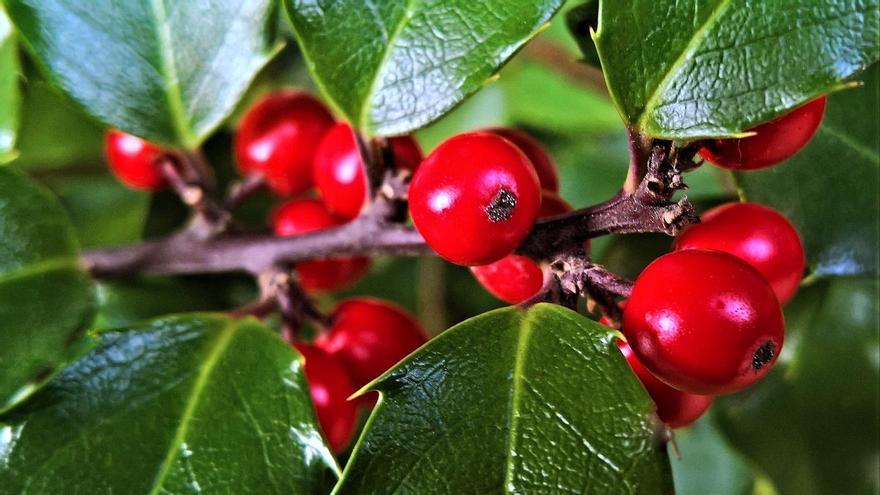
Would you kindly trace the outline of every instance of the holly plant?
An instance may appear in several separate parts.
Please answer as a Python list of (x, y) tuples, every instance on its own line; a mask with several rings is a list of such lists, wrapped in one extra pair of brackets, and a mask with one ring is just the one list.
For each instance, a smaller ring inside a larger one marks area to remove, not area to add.
[(878, 399), (878, 227), (880, 0), (209, 0), (0, 0), (0, 492), (9, 494), (314, 493), (868, 494), (880, 490)]

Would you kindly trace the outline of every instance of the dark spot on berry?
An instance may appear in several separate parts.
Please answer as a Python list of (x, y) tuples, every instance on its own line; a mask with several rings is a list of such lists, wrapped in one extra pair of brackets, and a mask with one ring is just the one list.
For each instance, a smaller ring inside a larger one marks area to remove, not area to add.
[(508, 220), (513, 214), (514, 209), (517, 203), (517, 198), (512, 192), (502, 188), (495, 195), (486, 209), (490, 221), (496, 223)]
[(752, 365), (754, 370), (757, 371), (761, 369), (773, 359), (776, 353), (776, 345), (771, 341), (767, 341), (756, 350), (752, 359)]

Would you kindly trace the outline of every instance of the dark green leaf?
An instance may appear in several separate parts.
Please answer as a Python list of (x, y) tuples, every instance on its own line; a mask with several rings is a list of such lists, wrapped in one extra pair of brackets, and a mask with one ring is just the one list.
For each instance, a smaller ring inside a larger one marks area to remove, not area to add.
[(877, 274), (879, 270), (877, 258), (880, 216), (878, 201), (880, 158), (880, 100), (880, 65), (875, 65), (865, 76), (865, 86), (830, 95), (825, 119), (817, 134), (805, 149), (783, 164), (766, 170), (737, 174), (737, 180), (746, 199), (774, 207), (791, 219), (803, 238), (810, 266), (817, 275)]
[(880, 3), (876, 0), (690, 0), (683, 2), (679, 0), (602, 0), (599, 25), (595, 39), (610, 90), (627, 122), (647, 135), (668, 138), (692, 138), (714, 136), (734, 136), (746, 129), (779, 115), (817, 96), (841, 88), (842, 82), (880, 58)]
[(653, 442), (652, 404), (616, 348), (612, 331), (559, 306), (540, 304), (526, 311), (513, 307), (490, 312), (467, 321), (438, 336), (371, 385), (383, 393), (335, 491), (339, 493), (583, 493), (672, 493), (669, 466), (664, 447)]
[(566, 23), (570, 32), (577, 42), (583, 56), (583, 61), (591, 65), (600, 66), (600, 61), (599, 56), (591, 34), (598, 28), (599, 16), (599, 0), (587, 0), (571, 9), (566, 14)]
[(273, 494), (314, 493), (335, 463), (317, 427), (299, 357), (284, 342), (253, 320), (231, 320), (218, 316), (196, 315), (169, 317), (123, 331), (103, 333), (97, 348), (59, 374), (41, 393), (5, 419), (6, 425), (0, 425), (0, 484), (8, 493), (118, 493), (135, 494), (215, 492)]
[(18, 58), (18, 47), (12, 27), (0, 4), (0, 165), (14, 157), (14, 148), (17, 130), (19, 126), (19, 110), (20, 102), (19, 79), (20, 70)]
[(276, 27), (274, 2), (267, 0), (242, 1), (220, 0), (209, 3), (157, 0), (146, 2), (120, 2), (112, 0), (97, 0), (84, 3), (77, 0), (6, 0), (8, 12), (24, 40), (46, 71), (49, 78), (91, 114), (112, 127), (164, 144), (194, 148), (228, 116), (254, 76), (270, 58), (276, 47), (273, 39)]
[(376, 0), (372, 1), (348, 0), (329, 2), (325, 0), (286, 0), (287, 9), (302, 50), (319, 85), (344, 116), (367, 133), (384, 135), (405, 133), (429, 124), (487, 84), (503, 64), (541, 28), (561, 5), (563, 0), (487, 0), (475, 2), (469, 0), (425, 1)]
[(78, 339), (92, 319), (94, 299), (91, 283), (79, 266), (78, 251), (72, 227), (57, 202), (48, 191), (38, 187), (17, 171), (5, 167), (0, 169), (0, 412), (25, 397), (49, 378), (58, 366), (69, 360), (78, 349)]
[(786, 310), (787, 330), (785, 347), (778, 364), (765, 381), (745, 392), (716, 401), (716, 411), (720, 413), (721, 424), (733, 445), (752, 459), (770, 476), (780, 495), (861, 494), (876, 493), (880, 486), (880, 452), (877, 442), (880, 430), (877, 420), (879, 411), (875, 386), (880, 380), (877, 363), (877, 351), (880, 347), (878, 298), (880, 294), (877, 279), (833, 278), (802, 290)]

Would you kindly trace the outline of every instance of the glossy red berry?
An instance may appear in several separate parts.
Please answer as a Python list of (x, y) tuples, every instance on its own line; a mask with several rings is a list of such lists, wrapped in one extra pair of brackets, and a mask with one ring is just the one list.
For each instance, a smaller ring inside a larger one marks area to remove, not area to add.
[(769, 167), (785, 161), (803, 148), (810, 140), (817, 130), (823, 118), (826, 104), (826, 97), (820, 97), (780, 117), (749, 130), (755, 135), (739, 139), (726, 139), (714, 140), (701, 149), (700, 154), (705, 160), (724, 168), (739, 170), (751, 170)]
[(690, 249), (666, 254), (649, 265), (637, 279), (624, 309), (622, 330), (633, 350), (645, 367), (664, 382), (682, 391), (704, 395), (714, 395), (733, 392), (745, 388), (763, 377), (773, 365), (782, 347), (784, 328), (782, 312), (772, 288), (762, 275), (741, 259), (720, 251)]
[(271, 190), (280, 195), (291, 195), (303, 192), (312, 186), (312, 160), (320, 139), (334, 123), (333, 117), (321, 102), (307, 93), (296, 91), (280, 91), (266, 96), (247, 111), (238, 129), (235, 140), (235, 151), (238, 169), (243, 174), (262, 174)]
[(540, 192), (537, 175), (527, 157), (510, 142), (494, 134), (483, 132), (475, 132), (456, 136), (442, 143), (423, 161), (413, 178), (409, 193), (411, 214), (416, 227), (431, 247), (442, 257), (454, 263), (471, 266), (487, 264), (496, 261), (513, 252), (529, 231), (535, 220), (540, 206)]
[(753, 266), (769, 281), (781, 303), (787, 302), (796, 292), (803, 275), (805, 263), (804, 248), (797, 231), (786, 218), (771, 208), (751, 203), (730, 203), (715, 208), (702, 215), (700, 223), (687, 227), (675, 242), (676, 249), (689, 249), (696, 248), (720, 250), (741, 258)]
[[(543, 273), (539, 265), (529, 258), (515, 254), (511, 254), (495, 262), (485, 265), (471, 267), (472, 273), (485, 289), (499, 299), (511, 304), (518, 304), (528, 299), (537, 293), (543, 285)], [(542, 200), (539, 216), (540, 218), (558, 215), (572, 210), (571, 206), (556, 194), (545, 190), (542, 194)]]
[(344, 301), (337, 305), (331, 316), (332, 323), (328, 331), (317, 339), (316, 345), (337, 358), (347, 367), (356, 387), (361, 387), (376, 378), (427, 341), (426, 334), (417, 321), (408, 313), (395, 305), (378, 299), (364, 298), (352, 298)]
[[(308, 291), (330, 291), (337, 290), (350, 286), (360, 279), (369, 271), (370, 259), (361, 257), (340, 257), (338, 258), (305, 261), (297, 264), (296, 268), (301, 286)], [(301, 199), (286, 202), (274, 211), (271, 219), (275, 234), (279, 236), (293, 236), (342, 225), (344, 221), (332, 215), (320, 200), (310, 199)]]
[(131, 188), (150, 191), (157, 190), (165, 186), (166, 182), (155, 161), (163, 152), (162, 148), (135, 136), (116, 130), (110, 130), (105, 136), (105, 152), (111, 170), (118, 179)]
[[(335, 214), (345, 218), (352, 219), (358, 215), (365, 201), (368, 186), (364, 166), (353, 129), (348, 123), (340, 122), (328, 131), (322, 139), (316, 151), (313, 164), (313, 175), (315, 184), (328, 208)], [(389, 141), (397, 168), (415, 171), (422, 159), (422, 152), (417, 142), (411, 136), (391, 137)]]
[(350, 442), (356, 427), (357, 413), (357, 403), (348, 399), (356, 390), (344, 366), (338, 359), (311, 345), (296, 342), (295, 347), (302, 354), (305, 361), (304, 371), (309, 385), (310, 393), (319, 423), (330, 446), (337, 453), (345, 449)]
[(669, 386), (661, 381), (649, 372), (639, 361), (626, 342), (618, 339), (617, 344), (634, 373), (656, 405), (656, 412), (661, 421), (671, 428), (680, 428), (690, 425), (698, 419), (706, 412), (713, 402), (713, 397), (708, 395), (698, 395), (686, 393)]
[(492, 128), (485, 131), (496, 134), (510, 141), (518, 147), (528, 157), (535, 169), (542, 189), (551, 191), (555, 193), (559, 193), (559, 180), (556, 166), (553, 160), (549, 155), (540, 142), (525, 132), (516, 129), (508, 128)]

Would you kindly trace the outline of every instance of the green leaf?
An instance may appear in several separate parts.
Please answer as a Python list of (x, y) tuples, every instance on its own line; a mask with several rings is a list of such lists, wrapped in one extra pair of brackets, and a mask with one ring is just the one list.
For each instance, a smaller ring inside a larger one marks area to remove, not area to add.
[(599, 67), (601, 63), (598, 52), (592, 37), (592, 33), (598, 28), (599, 16), (599, 0), (585, 0), (584, 2), (570, 9), (566, 14), (565, 18), (568, 29), (575, 40), (583, 56), (582, 61), (588, 64)]
[(764, 381), (748, 391), (717, 400), (715, 410), (719, 413), (722, 428), (734, 446), (747, 455), (772, 479), (780, 495), (860, 494), (876, 493), (880, 486), (880, 452), (876, 440), (880, 434), (877, 418), (880, 413), (874, 384), (880, 381), (877, 359), (880, 337), (878, 326), (880, 322), (880, 282), (875, 278), (832, 278), (805, 289), (792, 301), (786, 311), (787, 331), (785, 347), (777, 365)]
[(94, 310), (94, 296), (91, 283), (79, 266), (78, 251), (73, 230), (62, 209), (49, 192), (35, 185), (20, 173), (4, 166), (0, 171), (0, 412), (26, 397), (47, 380), (59, 366), (69, 360), (78, 349), (78, 339), (91, 322)]
[(0, 4), (0, 165), (14, 158), (14, 149), (19, 120), (20, 95), (19, 84), (20, 67), (18, 57), (18, 47), (12, 27)]
[(68, 492), (141, 494), (218, 492), (229, 493), (315, 493), (336, 465), (318, 430), (302, 369), (302, 361), (288, 345), (253, 320), (231, 320), (220, 316), (190, 315), (168, 317), (125, 330), (100, 334), (98, 347), (58, 375), (40, 394), (5, 418), (6, 425), (0, 427), (0, 486), (10, 493), (64, 493)]
[(343, 115), (357, 127), (370, 134), (388, 135), (406, 133), (432, 122), (488, 83), (504, 63), (542, 27), (562, 4), (563, 0), (485, 0), (478, 2), (467, 0), (424, 1), (410, 0), (346, 0), (331, 2), (324, 0), (285, 0), (287, 10), (300, 45), (318, 85)]
[(49, 79), (67, 93), (89, 113), (108, 125), (156, 142), (193, 149), (229, 115), (255, 75), (268, 61), (277, 47), (274, 41), (276, 11), (272, 0), (237, 1), (221, 0), (209, 3), (154, 0), (146, 2), (120, 2), (112, 0), (98, 0), (85, 3), (75, 0), (6, 0), (7, 10), (26, 44), (46, 71)]
[(514, 307), (489, 312), (447, 330), (370, 385), (381, 392), (381, 397), (334, 493), (550, 493), (672, 493), (669, 466), (664, 447), (653, 440), (652, 404), (615, 345), (612, 331), (557, 305), (540, 304), (527, 311)]
[(877, 192), (880, 188), (880, 125), (877, 117), (880, 113), (880, 63), (865, 73), (865, 87), (835, 93), (829, 97), (825, 119), (817, 134), (806, 148), (785, 163), (765, 170), (737, 174), (736, 178), (745, 199), (771, 206), (783, 213), (794, 223), (804, 242), (809, 265), (816, 275), (851, 275), (880, 273), (877, 257), (877, 240), (880, 235), (880, 215), (878, 211)]
[(625, 120), (639, 131), (650, 136), (668, 138), (688, 138), (732, 136), (781, 114), (813, 98), (840, 88), (844, 81), (880, 57), (880, 3), (876, 0), (782, 0), (771, 2), (760, 0), (635, 0), (629, 1), (601, 0), (599, 26), (595, 39), (610, 90)]
[(755, 474), (742, 455), (731, 448), (723, 434), (718, 428), (713, 414), (710, 412), (689, 428), (675, 431), (675, 442), (681, 456), (671, 458), (673, 473), (677, 495), (750, 495), (755, 481)]

